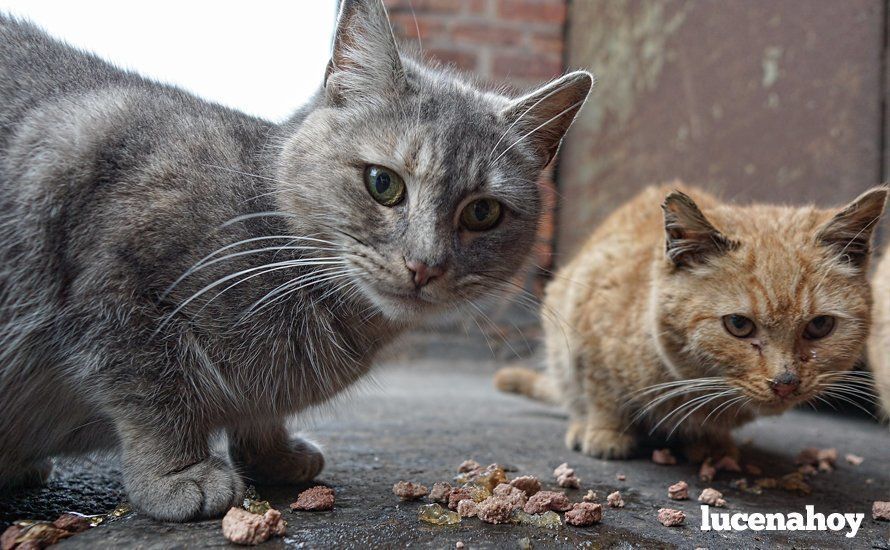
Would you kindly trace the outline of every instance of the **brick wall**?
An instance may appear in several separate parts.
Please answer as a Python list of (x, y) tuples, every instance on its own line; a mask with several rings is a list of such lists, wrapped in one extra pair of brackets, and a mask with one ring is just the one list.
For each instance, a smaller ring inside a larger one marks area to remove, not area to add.
[[(518, 92), (556, 77), (563, 72), (564, 27), (566, 18), (566, 0), (385, 0), (397, 39), (404, 43), (422, 46), (424, 56), (472, 73), (493, 84), (506, 84)], [(554, 234), (553, 209), (556, 203), (551, 170), (541, 180), (547, 212), (539, 235), (535, 264), (549, 270)], [(533, 283), (540, 290), (540, 279), (534, 276)]]

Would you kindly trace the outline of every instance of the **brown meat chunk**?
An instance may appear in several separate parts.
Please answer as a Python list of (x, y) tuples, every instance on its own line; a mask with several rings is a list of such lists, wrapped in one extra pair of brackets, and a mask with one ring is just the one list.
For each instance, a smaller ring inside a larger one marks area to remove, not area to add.
[(332, 488), (324, 486), (316, 486), (301, 492), (296, 501), (290, 505), (291, 510), (312, 511), (323, 511), (332, 509), (335, 501), (335, 494)]
[(561, 512), (569, 510), (572, 506), (567, 497), (564, 493), (552, 491), (540, 491), (528, 499), (524, 507), (524, 511), (529, 514), (538, 514), (551, 510)]
[(670, 527), (683, 525), (686, 517), (685, 513), (679, 510), (667, 508), (660, 508), (658, 514), (658, 521), (664, 525)]
[(468, 489), (462, 487), (460, 488), (453, 488), (449, 496), (448, 505), (449, 510), (457, 510), (458, 506), (461, 501), (466, 499), (473, 500), (472, 492)]
[(689, 498), (688, 491), (688, 484), (684, 481), (680, 481), (668, 487), (668, 495), (670, 499), (677, 500), (686, 500)]
[(263, 515), (254, 514), (238, 507), (232, 507), (222, 521), (222, 530), (225, 537), (232, 542), (243, 545), (256, 545), (268, 540), (273, 536), (280, 536), (286, 533), (286, 523), (281, 517), (281, 513), (271, 508)]
[(463, 461), (457, 470), (462, 473), (466, 473), (481, 468), (481, 465), (477, 462), (473, 460), (467, 460)]
[(661, 465), (677, 465), (677, 459), (673, 455), (669, 448), (665, 448), (663, 449), (659, 449), (653, 450), (651, 460), (655, 463)]
[(521, 476), (514, 478), (509, 484), (525, 492), (529, 498), (541, 490), (541, 483), (536, 477), (527, 475), (528, 476)]
[(511, 502), (514, 509), (518, 508), (520, 509), (524, 507), (528, 499), (524, 491), (509, 484), (500, 484), (493, 490), (493, 496), (503, 498)]
[(429, 494), (429, 499), (436, 503), (447, 505), (448, 503), (449, 497), (453, 489), (449, 483), (445, 482), (435, 482), (432, 487)]
[(514, 508), (513, 503), (508, 499), (496, 496), (492, 496), (477, 504), (477, 516), (484, 522), (494, 524), (509, 523)]
[(873, 501), (872, 513), (873, 519), (877, 520), (890, 521), (890, 501)]
[(572, 509), (565, 513), (565, 519), (566, 523), (575, 526), (588, 526), (602, 521), (603, 511), (602, 505), (588, 502), (583, 502), (574, 504)]
[(712, 506), (721, 507), (725, 507), (726, 501), (721, 497), (723, 497), (722, 493), (712, 488), (707, 488), (702, 491), (698, 498), (698, 501)]
[(60, 515), (53, 523), (54, 527), (73, 533), (79, 533), (88, 530), (91, 526), (89, 518), (75, 514), (68, 513)]
[(467, 517), (474, 517), (478, 515), (478, 510), (477, 503), (470, 499), (463, 499), (458, 503), (457, 508), (458, 513), (462, 518)]
[(598, 497), (597, 493), (596, 492), (592, 490), (588, 490), (588, 492), (581, 498), (585, 502), (593, 502), (597, 501)]
[(616, 491), (607, 496), (607, 503), (610, 507), (617, 508), (623, 508), (625, 505), (625, 503), (620, 492)]
[(393, 487), (393, 493), (403, 500), (417, 500), (429, 494), (429, 489), (425, 486), (421, 484), (408, 481), (398, 481)]

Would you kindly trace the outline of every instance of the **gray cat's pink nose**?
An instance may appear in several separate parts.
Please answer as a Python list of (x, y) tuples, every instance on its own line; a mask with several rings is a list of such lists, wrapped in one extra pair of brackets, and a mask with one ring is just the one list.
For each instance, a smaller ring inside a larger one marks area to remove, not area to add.
[(798, 375), (787, 371), (775, 378), (771, 384), (773, 391), (782, 398), (786, 397), (795, 391), (800, 385), (800, 379)]
[(420, 288), (426, 285), (431, 280), (442, 275), (444, 272), (444, 268), (440, 266), (430, 266), (422, 262), (415, 260), (406, 260), (406, 265), (413, 275), (413, 280), (416, 287)]

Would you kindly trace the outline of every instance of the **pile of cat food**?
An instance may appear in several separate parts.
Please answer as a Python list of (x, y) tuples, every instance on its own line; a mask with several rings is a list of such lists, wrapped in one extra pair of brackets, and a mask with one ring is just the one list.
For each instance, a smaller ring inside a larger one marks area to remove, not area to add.
[[(222, 533), (232, 543), (243, 545), (257, 545), (277, 536), (282, 536), (286, 533), (287, 523), (281, 516), (280, 512), (272, 507), (269, 502), (260, 499), (253, 487), (249, 487), (240, 507), (232, 507), (222, 520)], [(332, 510), (335, 502), (335, 493), (332, 488), (319, 485), (305, 490), (299, 494), (296, 500), (289, 506), (292, 511), (307, 511), (312, 512)]]
[[(557, 528), (564, 523), (575, 526), (588, 526), (602, 521), (603, 506), (595, 502), (596, 494), (589, 490), (581, 502), (571, 502), (565, 492), (543, 490), (541, 482), (535, 476), (523, 475), (509, 479), (503, 467), (493, 463), (485, 468), (473, 460), (466, 460), (460, 466), (453, 483), (439, 481), (433, 484), (431, 490), (421, 484), (410, 481), (400, 481), (393, 486), (393, 493), (404, 501), (416, 501), (425, 497), (431, 502), (421, 507), (418, 517), (421, 521), (435, 525), (455, 525), (468, 518), (477, 518), (484, 523), (525, 525), (547, 528)], [(579, 489), (582, 481), (566, 463), (556, 468), (553, 474), (557, 485), (564, 488)]]

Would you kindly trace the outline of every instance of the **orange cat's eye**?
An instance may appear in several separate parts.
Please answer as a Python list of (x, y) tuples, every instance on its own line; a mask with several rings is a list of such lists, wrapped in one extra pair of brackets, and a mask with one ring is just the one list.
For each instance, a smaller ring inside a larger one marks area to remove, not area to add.
[(755, 333), (756, 327), (753, 321), (750, 319), (741, 315), (731, 314), (723, 317), (723, 325), (728, 332), (735, 337), (740, 338), (746, 338), (751, 337)]
[(803, 335), (805, 339), (812, 340), (816, 340), (824, 338), (832, 332), (835, 326), (835, 318), (831, 316), (819, 316), (812, 319), (805, 328)]

